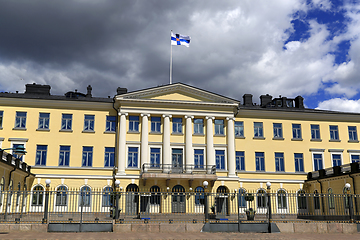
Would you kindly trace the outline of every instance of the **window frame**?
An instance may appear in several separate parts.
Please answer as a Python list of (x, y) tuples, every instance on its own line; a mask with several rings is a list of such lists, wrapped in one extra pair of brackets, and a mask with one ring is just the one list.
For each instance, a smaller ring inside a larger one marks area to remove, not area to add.
[(235, 137), (239, 138), (243, 138), (244, 136), (244, 122), (242, 121), (235, 121), (234, 124)]
[(182, 134), (183, 132), (183, 119), (180, 117), (173, 117), (172, 120), (172, 134)]
[[(162, 148), (159, 146), (150, 146), (149, 153), (150, 153), (149, 155), (150, 159), (149, 164), (150, 162), (150, 168), (161, 168), (161, 162)], [(153, 152), (151, 151), (156, 149), (160, 150), (158, 151), (160, 152)], [(152, 163), (152, 159), (154, 159), (154, 160)], [(157, 161), (158, 158), (158, 163)], [(154, 155), (154, 158), (153, 157)]]
[[(226, 153), (226, 149), (222, 149), (218, 148), (220, 149), (215, 149), (215, 161), (216, 169), (221, 171), (225, 171), (227, 168), (226, 163), (227, 165)], [(217, 158), (223, 156), (223, 159), (220, 159), (219, 163), (218, 165), (218, 161)], [(224, 154), (218, 154), (216, 153), (220, 151), (224, 152), (222, 153)]]
[(236, 151), (235, 154), (235, 162), (236, 166), (235, 167), (237, 171), (245, 171), (245, 151)]
[[(71, 146), (67, 145), (60, 145), (59, 148), (59, 165), (57, 166), (66, 167), (64, 166), (68, 167), (70, 163), (70, 156), (71, 150)], [(61, 160), (62, 156), (61, 155), (63, 152), (63, 164), (61, 164), (62, 158)], [(64, 149), (64, 148), (68, 148), (69, 149)]]
[[(105, 147), (104, 152), (104, 166), (105, 168), (110, 167), (114, 167), (115, 165), (115, 147)], [(108, 165), (107, 163), (108, 161)]]
[[(18, 129), (26, 129), (27, 113), (28, 112), (20, 111), (16, 111), (15, 116), (15, 127), (13, 128)], [(26, 116), (21, 116), (17, 114), (23, 114)]]
[[(348, 129), (349, 141), (358, 142), (357, 129), (357, 127), (355, 126), (348, 126)], [(355, 130), (350, 130), (350, 128), (355, 128)]]
[[(204, 135), (204, 119), (202, 118), (194, 118), (193, 122), (194, 126), (194, 134), (200, 135)], [(195, 121), (200, 121), (198, 120), (202, 121), (198, 123)]]
[(47, 130), (49, 129), (50, 113), (41, 113), (40, 111), (39, 116), (38, 129), (41, 130)]
[(302, 138), (301, 124), (293, 123), (292, 126), (292, 139), (301, 140)]
[(106, 118), (105, 132), (116, 132), (116, 116), (107, 115)]
[(61, 126), (61, 130), (64, 131), (71, 131), (72, 129), (72, 124), (73, 114), (68, 114), (62, 113)]
[(94, 132), (95, 122), (95, 115), (85, 114), (84, 117), (84, 126), (83, 131), (86, 132)]
[[(330, 141), (337, 141), (341, 140), (339, 138), (339, 130), (338, 125), (329, 125)], [(332, 127), (336, 127), (336, 129), (331, 129)]]
[[(252, 123), (254, 124), (254, 138), (264, 138), (264, 133), (263, 122), (256, 122)], [(260, 126), (255, 126), (258, 125)]]
[[(283, 139), (282, 123), (273, 123), (273, 138), (276, 139)], [(280, 126), (275, 126), (278, 125)]]
[[(295, 172), (304, 172), (304, 158), (303, 153), (294, 153), (294, 158)], [(301, 157), (297, 156), (295, 155), (301, 155)]]
[(224, 119), (216, 119), (214, 120), (215, 136), (223, 136), (225, 135), (224, 130), (225, 132), (225, 123)]
[(47, 154), (48, 145), (37, 145), (35, 159), (35, 166), (46, 166)]
[[(59, 185), (56, 190), (55, 201), (55, 206), (58, 207), (63, 207), (67, 206), (68, 190), (68, 188), (64, 185)], [(59, 199), (61, 200), (58, 200)]]
[[(323, 152), (312, 152), (312, 158), (313, 170), (316, 171), (317, 171), (324, 168), (324, 159)], [(315, 160), (318, 161), (318, 160), (315, 159), (315, 154), (316, 155), (321, 155), (321, 168), (318, 167), (320, 167), (319, 162), (316, 163), (318, 164), (315, 164)]]
[[(341, 166), (343, 161), (342, 160), (342, 153), (340, 152), (333, 152), (335, 153), (331, 153), (331, 159), (332, 167), (337, 166)], [(334, 160), (334, 157), (335, 155), (340, 157), (340, 159), (338, 159)], [(336, 164), (335, 162), (336, 160)]]
[[(137, 146), (128, 145), (127, 148), (127, 160), (126, 164), (127, 168), (131, 168), (132, 169), (137, 168), (135, 169), (139, 168), (139, 162), (140, 148), (141, 147)], [(137, 151), (129, 151), (134, 149), (135, 149), (135, 147)], [(131, 165), (129, 161), (131, 156)], [(134, 158), (136, 157), (136, 162), (134, 162)]]
[(132, 132), (138, 133), (139, 132), (139, 128), (140, 120), (139, 116), (133, 115), (129, 115), (129, 130), (127, 131)]
[(162, 122), (161, 117), (157, 116), (152, 116), (150, 117), (151, 119), (150, 118), (151, 126), (151, 133), (161, 133), (161, 124), (162, 126), (161, 122), (161, 120)]
[[(255, 152), (255, 160), (256, 172), (265, 172), (265, 152)], [(257, 156), (257, 154), (262, 154), (262, 156)]]
[[(194, 155), (194, 168), (197, 169), (204, 169), (205, 163), (205, 152), (203, 148), (195, 148), (193, 149)], [(201, 154), (200, 152), (196, 153), (196, 151), (201, 151)], [(200, 156), (200, 160), (199, 158)]]
[[(310, 125), (311, 133), (311, 140), (321, 140), (320, 129), (320, 125), (318, 124), (312, 124)], [(313, 127), (318, 127), (317, 129), (315, 128), (313, 130)]]
[[(94, 150), (93, 146), (83, 146), (82, 157), (82, 167), (92, 167), (93, 161), (93, 148)], [(84, 158), (85, 156), (85, 160), (84, 162)], [(86, 154), (86, 156), (83, 155)]]
[(285, 172), (284, 159), (284, 153), (282, 152), (276, 152), (274, 153), (275, 157), (275, 168), (276, 172)]
[(0, 110), (0, 129), (4, 128), (3, 127), (3, 125), (4, 111), (3, 110)]

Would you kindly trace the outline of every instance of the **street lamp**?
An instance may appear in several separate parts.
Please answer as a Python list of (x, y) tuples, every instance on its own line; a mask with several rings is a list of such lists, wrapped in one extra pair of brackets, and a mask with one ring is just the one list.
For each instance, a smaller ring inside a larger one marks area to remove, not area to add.
[(1, 153), (2, 152), (6, 150), (13, 150), (13, 153), (19, 156), (25, 155), (27, 152), (26, 153), (25, 148), (23, 145), (19, 145), (15, 148), (6, 148), (4, 149), (0, 148)]
[(208, 181), (203, 181), (203, 185), (205, 189), (204, 192), (204, 206), (205, 222), (207, 223), (209, 219), (208, 206), (208, 194), (206, 190), (208, 186), (209, 182), (208, 184)]
[(345, 185), (346, 195), (346, 199), (348, 203), (347, 206), (348, 204), (350, 219), (350, 223), (353, 223), (354, 222), (354, 218), (352, 208), (352, 196), (350, 192), (350, 187), (351, 187), (350, 183), (346, 183)]
[(46, 223), (47, 223), (48, 217), (48, 212), (49, 194), (49, 190), (51, 182), (51, 180), (50, 179), (46, 179), (45, 182), (46, 186), (45, 197), (45, 202), (44, 217), (43, 222)]
[(267, 194), (268, 202), (267, 200), (268, 214), (268, 232), (271, 233), (271, 197), (270, 193), (271, 187), (271, 182), (268, 181), (266, 184), (267, 188)]

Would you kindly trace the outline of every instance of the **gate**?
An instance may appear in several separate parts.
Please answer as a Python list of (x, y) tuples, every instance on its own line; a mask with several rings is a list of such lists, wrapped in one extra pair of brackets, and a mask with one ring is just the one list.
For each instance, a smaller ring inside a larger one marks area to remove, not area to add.
[(185, 213), (186, 211), (185, 193), (185, 189), (181, 185), (177, 185), (173, 187), (172, 192), (172, 213)]

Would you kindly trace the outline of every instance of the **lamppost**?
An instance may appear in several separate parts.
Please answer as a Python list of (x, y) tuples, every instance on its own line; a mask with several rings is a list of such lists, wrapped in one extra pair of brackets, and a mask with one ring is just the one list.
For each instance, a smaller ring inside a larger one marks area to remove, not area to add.
[(352, 196), (350, 191), (350, 187), (351, 187), (350, 183), (346, 183), (345, 186), (346, 192), (346, 196), (348, 203), (349, 211), (350, 219), (350, 223), (353, 223), (354, 221), (353, 211), (352, 202)]
[(45, 223), (46, 225), (48, 218), (48, 209), (49, 203), (48, 205), (49, 201), (49, 192), (51, 181), (50, 179), (46, 179), (45, 182), (46, 186), (45, 199), (44, 214), (43, 223)]
[(207, 182), (209, 181), (203, 181), (204, 191), (204, 210), (205, 218), (205, 222), (206, 224), (209, 220), (208, 205), (208, 199), (207, 188), (209, 183)]
[(119, 203), (118, 204), (119, 197), (119, 193), (118, 195), (119, 190), (120, 180), (115, 180), (115, 214), (113, 216), (116, 218), (114, 219), (118, 219), (119, 217), (119, 205), (118, 207)]
[(266, 184), (267, 188), (267, 199), (268, 215), (268, 232), (271, 233), (271, 197), (270, 193), (271, 187), (271, 182), (267, 182)]

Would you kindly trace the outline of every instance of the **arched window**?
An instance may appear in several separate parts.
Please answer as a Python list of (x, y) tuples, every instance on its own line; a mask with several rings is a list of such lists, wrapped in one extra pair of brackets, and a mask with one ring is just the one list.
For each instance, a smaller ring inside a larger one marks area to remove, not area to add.
[(41, 206), (43, 205), (44, 189), (41, 185), (38, 185), (34, 187), (33, 190), (32, 202), (32, 206)]
[(204, 188), (203, 188), (199, 186), (195, 188), (195, 205), (204, 205), (205, 198), (204, 193)]
[(217, 193), (227, 193), (228, 191), (226, 187), (224, 186), (219, 186), (217, 189)]
[(109, 186), (108, 186), (103, 189), (102, 206), (105, 207), (110, 207), (114, 206), (114, 202), (115, 198), (114, 200), (113, 188)]
[(19, 181), (17, 188), (16, 201), (17, 207), (20, 203), (21, 189), (21, 183)]
[(247, 203), (246, 202), (245, 198), (246, 194), (246, 190), (242, 188), (240, 188), (238, 192), (238, 207), (241, 208), (246, 208)]
[(160, 192), (160, 188), (157, 186), (152, 186), (150, 189), (151, 195), (150, 200), (150, 204), (155, 204), (160, 205), (160, 200), (161, 202), (160, 196), (161, 196)]
[(138, 192), (139, 191), (139, 187), (135, 184), (129, 184), (126, 189), (126, 192)]
[(317, 190), (315, 190), (314, 193), (314, 209), (320, 209), (320, 199), (319, 194)]
[(56, 197), (56, 206), (67, 206), (67, 187), (65, 186), (60, 186), (57, 188)]
[(304, 190), (300, 190), (297, 192), (298, 208), (299, 209), (307, 209), (306, 195)]
[(332, 188), (329, 188), (328, 191), (328, 199), (329, 209), (335, 209), (335, 201), (333, 192)]
[(90, 187), (88, 186), (83, 186), (80, 191), (80, 202), (79, 200), (80, 206), (83, 206), (90, 207), (91, 191)]
[(286, 209), (287, 207), (287, 201), (286, 194), (285, 190), (281, 189), (279, 190), (278, 190), (277, 194), (278, 204), (278, 208), (281, 209)]
[(257, 196), (257, 207), (260, 208), (265, 208), (266, 206), (266, 198), (265, 191), (264, 189), (260, 189), (259, 191), (258, 189)]

